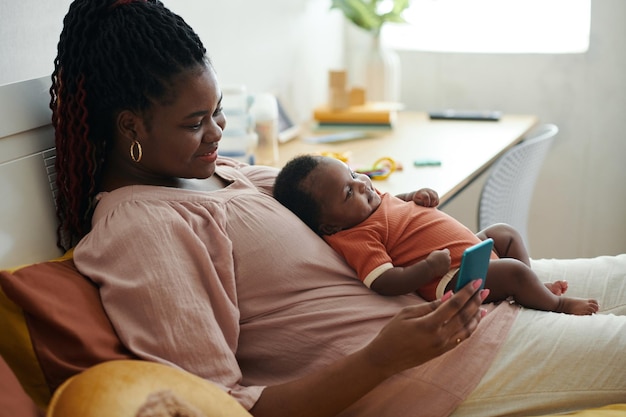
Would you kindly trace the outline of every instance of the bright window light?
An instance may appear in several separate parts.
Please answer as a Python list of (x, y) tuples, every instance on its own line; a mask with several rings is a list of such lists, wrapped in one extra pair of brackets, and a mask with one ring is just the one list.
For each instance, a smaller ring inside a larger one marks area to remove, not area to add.
[(591, 0), (412, 0), (410, 7), (406, 10), (404, 16), (410, 24), (388, 24), (383, 27), (382, 37), (386, 45), (395, 49), (449, 52), (501, 53), (582, 53), (587, 51), (589, 44)]

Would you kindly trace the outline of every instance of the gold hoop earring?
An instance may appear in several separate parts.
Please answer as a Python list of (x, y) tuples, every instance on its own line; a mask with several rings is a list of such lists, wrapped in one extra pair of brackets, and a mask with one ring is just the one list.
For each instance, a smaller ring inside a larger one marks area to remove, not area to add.
[(130, 146), (130, 157), (132, 161), (137, 163), (141, 161), (143, 153), (142, 152), (142, 147), (140, 143), (136, 140), (133, 140), (133, 141)]

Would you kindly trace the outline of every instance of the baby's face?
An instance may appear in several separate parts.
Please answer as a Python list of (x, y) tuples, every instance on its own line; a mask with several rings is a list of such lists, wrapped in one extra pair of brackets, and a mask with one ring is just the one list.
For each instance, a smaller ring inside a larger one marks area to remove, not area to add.
[(331, 234), (341, 230), (350, 228), (360, 223), (370, 216), (378, 207), (381, 201), (380, 197), (374, 188), (370, 179), (367, 175), (355, 173), (344, 163), (336, 159), (325, 157), (311, 174), (311, 191), (314, 199), (321, 203), (321, 224), (330, 227), (324, 234)]

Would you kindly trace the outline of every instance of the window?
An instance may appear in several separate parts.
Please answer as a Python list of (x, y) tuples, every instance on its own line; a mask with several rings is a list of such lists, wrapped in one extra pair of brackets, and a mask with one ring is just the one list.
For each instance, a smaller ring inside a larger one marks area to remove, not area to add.
[(395, 49), (449, 52), (502, 53), (582, 53), (588, 50), (589, 43), (591, 0), (412, 0), (410, 7), (406, 10), (404, 16), (410, 24), (388, 24), (383, 29), (382, 36), (386, 44)]

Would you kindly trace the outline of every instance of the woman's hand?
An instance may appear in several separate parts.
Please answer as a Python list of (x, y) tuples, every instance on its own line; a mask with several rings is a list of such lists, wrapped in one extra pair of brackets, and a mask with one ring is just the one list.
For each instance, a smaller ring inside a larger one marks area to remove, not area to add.
[(473, 333), (485, 312), (479, 307), (490, 291), (486, 290), (478, 291), (480, 280), (472, 282), (455, 294), (447, 293), (441, 300), (405, 307), (392, 319), (368, 345), (353, 354), (346, 356), (316, 372), (287, 383), (266, 388), (251, 411), (256, 416), (313, 416), (317, 417), (334, 416), (365, 395), (387, 378), (399, 372), (422, 364), (452, 349)]
[(454, 348), (474, 332), (485, 312), (480, 306), (488, 294), (488, 290), (478, 290), (481, 280), (474, 280), (451, 297), (449, 292), (442, 299), (428, 303), (405, 307), (389, 322), (366, 348), (371, 364), (385, 375), (390, 376), (396, 373), (422, 364)]

